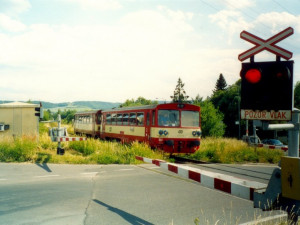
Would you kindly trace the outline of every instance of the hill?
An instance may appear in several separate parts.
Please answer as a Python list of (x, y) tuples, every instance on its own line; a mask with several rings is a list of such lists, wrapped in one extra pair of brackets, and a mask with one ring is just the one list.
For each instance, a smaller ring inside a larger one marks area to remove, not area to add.
[[(70, 102), (54, 103), (42, 101), (41, 102), (44, 109), (48, 110), (48, 109), (53, 112), (56, 112), (60, 109), (61, 110), (69, 110), (84, 111), (89, 110), (106, 109), (110, 109), (116, 107), (118, 107), (121, 103), (104, 102), (100, 101), (80, 101)], [(13, 101), (8, 101), (0, 100), (1, 103), (8, 103)], [(31, 101), (31, 103), (38, 104), (40, 104), (40, 101)]]

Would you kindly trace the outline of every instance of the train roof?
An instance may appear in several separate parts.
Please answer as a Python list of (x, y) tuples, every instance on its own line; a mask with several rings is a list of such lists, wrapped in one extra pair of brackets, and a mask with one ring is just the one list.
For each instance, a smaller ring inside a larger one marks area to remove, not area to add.
[(103, 110), (103, 112), (118, 111), (133, 110), (148, 109), (153, 109), (157, 107), (157, 103), (156, 105), (148, 105), (138, 106), (128, 107), (116, 108)]
[(86, 111), (76, 112), (75, 115), (86, 114), (95, 114), (102, 111), (103, 110), (93, 110), (89, 111)]
[(75, 115), (82, 115), (95, 114), (101, 112), (117, 112), (122, 111), (139, 110), (150, 109), (154, 109), (158, 107), (166, 108), (169, 106), (180, 105), (180, 104), (192, 106), (196, 107), (200, 107), (198, 106), (186, 103), (165, 103), (163, 104), (145, 105), (139, 106), (127, 107), (117, 108), (101, 110), (84, 111), (75, 113)]
[(119, 108), (109, 109), (108, 109), (101, 111), (104, 112), (113, 112), (124, 111), (137, 110), (150, 109), (154, 109), (161, 106), (166, 106), (162, 108), (167, 108), (169, 106), (180, 105), (180, 104), (192, 106), (199, 107), (199, 106), (194, 105), (186, 103), (166, 103), (164, 104), (147, 105), (138, 106), (128, 107)]

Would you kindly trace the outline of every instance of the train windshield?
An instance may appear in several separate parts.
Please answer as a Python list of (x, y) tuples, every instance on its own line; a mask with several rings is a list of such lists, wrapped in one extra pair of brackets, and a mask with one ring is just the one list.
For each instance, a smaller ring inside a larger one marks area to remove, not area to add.
[(179, 117), (179, 111), (177, 110), (158, 110), (158, 125), (161, 126), (179, 126), (180, 122)]
[(181, 111), (181, 126), (184, 127), (199, 127), (199, 112), (197, 111)]

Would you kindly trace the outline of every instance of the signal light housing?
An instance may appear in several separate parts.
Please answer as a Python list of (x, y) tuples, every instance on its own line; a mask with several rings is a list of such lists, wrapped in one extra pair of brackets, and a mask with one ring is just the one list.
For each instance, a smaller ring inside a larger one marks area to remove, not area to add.
[(42, 119), (44, 115), (42, 105), (40, 102), (40, 107), (35, 107), (35, 116), (40, 117), (38, 118)]
[(294, 61), (275, 61), (273, 62), (258, 62), (242, 63), (242, 69), (240, 73), (241, 79), (241, 109), (254, 110), (265, 110), (269, 111), (273, 110), (277, 111), (282, 110), (292, 110), (293, 104), (293, 65)]

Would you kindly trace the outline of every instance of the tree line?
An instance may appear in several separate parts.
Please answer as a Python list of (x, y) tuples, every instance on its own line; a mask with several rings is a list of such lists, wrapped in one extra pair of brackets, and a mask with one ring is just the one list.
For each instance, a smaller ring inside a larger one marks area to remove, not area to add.
[[(184, 89), (184, 82), (179, 78), (172, 96), (170, 96), (172, 102), (179, 102), (195, 104), (201, 107), (201, 127), (203, 136), (211, 136), (220, 137), (224, 136), (229, 137), (239, 137), (239, 128), (236, 122), (240, 122), (241, 130), (245, 130), (245, 121), (240, 121), (239, 120), (239, 112), (241, 81), (240, 79), (231, 85), (228, 85), (222, 73), (221, 73), (217, 80), (212, 94), (205, 99), (198, 94), (195, 98), (191, 98), (190, 100)], [(44, 111), (44, 116), (43, 120), (48, 120), (57, 119), (57, 115), (60, 114), (62, 119), (65, 123), (71, 123), (77, 110), (58, 110), (58, 112), (54, 113), (49, 110)], [(158, 101), (149, 100), (141, 96), (136, 99), (128, 99), (119, 106), (121, 107), (125, 107), (147, 105), (158, 104)], [(300, 108), (300, 81), (298, 81), (295, 86), (294, 93), (294, 107)]]

